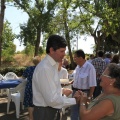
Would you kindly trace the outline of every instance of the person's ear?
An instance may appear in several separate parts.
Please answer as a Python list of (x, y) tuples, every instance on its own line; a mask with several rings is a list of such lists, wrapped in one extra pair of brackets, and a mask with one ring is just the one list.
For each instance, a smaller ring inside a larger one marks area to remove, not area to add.
[(50, 51), (50, 53), (53, 54), (54, 52), (54, 50), (51, 46)]

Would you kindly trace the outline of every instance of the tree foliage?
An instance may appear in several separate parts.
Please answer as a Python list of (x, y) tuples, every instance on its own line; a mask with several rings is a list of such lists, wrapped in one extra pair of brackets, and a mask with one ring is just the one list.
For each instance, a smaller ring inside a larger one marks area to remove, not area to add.
[(33, 45), (32, 47), (32, 45), (28, 43), (27, 46), (26, 46), (24, 51), (26, 55), (30, 56), (34, 56), (34, 50), (35, 50)]
[(17, 45), (13, 44), (13, 40), (14, 40), (16, 36), (12, 31), (12, 27), (11, 29), (10, 24), (7, 20), (4, 24), (3, 35), (2, 50), (2, 57), (4, 61), (11, 61), (13, 58), (13, 54), (14, 56), (16, 50), (16, 46)]
[[(119, 42), (119, 34), (120, 20), (119, 22), (120, 13), (119, 6), (120, 2), (117, 0), (111, 1), (113, 0), (106, 0), (108, 1), (102, 0), (77, 0), (77, 3), (75, 7), (79, 7), (80, 9), (81, 14), (80, 15), (83, 21), (81, 25), (82, 25), (82, 30), (81, 32), (88, 34), (94, 37), (95, 45), (96, 45), (96, 49), (95, 51), (99, 50), (97, 49), (102, 49), (106, 50), (104, 45), (105, 45), (106, 40), (105, 42), (107, 36), (110, 34), (111, 34), (113, 41), (110, 42)], [(86, 19), (87, 18), (89, 19)]]
[[(76, 40), (80, 40), (79, 37), (81, 35), (90, 35), (94, 37), (94, 38), (96, 49), (94, 50), (103, 49), (106, 51), (110, 50), (111, 51), (115, 51), (120, 47), (118, 47), (120, 43), (120, 20), (119, 22), (120, 16), (120, 4), (119, 0), (88, 0), (51, 0), (12, 0), (15, 2), (15, 6), (27, 13), (29, 17), (29, 19), (27, 23), (20, 26), (21, 30), (20, 35), (17, 37), (22, 41), (20, 42), (24, 42), (24, 45), (28, 47), (30, 45), (35, 46), (35, 54), (36, 56), (39, 52), (40, 42), (42, 42), (43, 47), (45, 47), (45, 42), (49, 35), (54, 34), (59, 34), (65, 37), (66, 41), (67, 41), (69, 54), (71, 62), (72, 64), (73, 62), (72, 53), (73, 41)], [(42, 36), (41, 38), (42, 33), (43, 35), (43, 41), (41, 41)], [(114, 44), (117, 47), (113, 47)], [(110, 34), (111, 38), (109, 36)]]
[[(22, 30), (22, 34), (20, 34), (20, 38), (23, 38), (22, 41), (24, 38), (25, 46), (27, 42), (34, 43), (35, 43), (35, 54), (34, 54), (35, 56), (38, 55), (39, 47), (41, 40), (41, 36), (42, 32), (45, 32), (47, 28), (47, 26), (51, 19), (54, 13), (54, 9), (57, 2), (57, 0), (52, 1), (50, 0), (44, 0), (46, 1), (40, 0), (35, 0), (31, 5), (32, 1), (24, 0), (14, 0), (14, 1), (19, 7), (19, 8), (24, 10), (29, 16), (29, 20), (27, 26), (21, 26)], [(24, 35), (26, 36), (21, 36)], [(33, 39), (28, 39), (31, 38)], [(29, 32), (31, 33), (28, 33)]]

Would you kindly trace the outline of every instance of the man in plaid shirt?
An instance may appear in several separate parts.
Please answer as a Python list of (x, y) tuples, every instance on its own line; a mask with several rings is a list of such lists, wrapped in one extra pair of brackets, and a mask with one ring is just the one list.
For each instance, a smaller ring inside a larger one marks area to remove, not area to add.
[(100, 50), (97, 52), (98, 57), (92, 60), (94, 61), (90, 62), (92, 63), (96, 70), (96, 75), (97, 87), (96, 85), (93, 95), (94, 99), (95, 98), (101, 93), (102, 89), (100, 85), (100, 77), (104, 70), (106, 66), (106, 64), (103, 58), (104, 54), (104, 52)]

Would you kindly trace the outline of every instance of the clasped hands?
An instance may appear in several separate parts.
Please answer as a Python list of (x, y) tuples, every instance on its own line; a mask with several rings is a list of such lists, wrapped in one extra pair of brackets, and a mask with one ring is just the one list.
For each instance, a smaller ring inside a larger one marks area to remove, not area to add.
[(79, 90), (77, 91), (76, 91), (73, 97), (76, 99), (76, 103), (79, 103), (77, 104), (82, 103), (87, 103), (87, 93), (83, 92)]
[[(82, 103), (87, 103), (88, 102), (87, 99), (87, 93), (83, 92), (79, 90), (77, 91), (76, 91), (73, 97), (76, 99), (76, 103), (79, 103), (77, 104)], [(62, 92), (63, 92), (64, 95), (69, 96), (71, 94), (72, 94), (73, 91), (71, 89), (67, 88), (63, 88)]]

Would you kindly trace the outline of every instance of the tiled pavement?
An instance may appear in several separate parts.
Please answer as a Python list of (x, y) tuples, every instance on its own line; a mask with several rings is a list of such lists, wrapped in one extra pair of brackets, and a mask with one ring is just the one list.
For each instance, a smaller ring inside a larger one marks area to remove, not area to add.
[[(10, 106), (10, 110), (9, 114), (6, 114), (7, 108), (7, 97), (5, 96), (1, 97), (0, 95), (0, 120), (28, 120), (28, 114), (27, 109), (23, 110), (21, 110), (20, 114), (20, 118), (18, 119), (16, 118), (15, 107), (13, 102), (11, 102)], [(64, 114), (62, 120), (70, 120), (70, 112), (69, 108), (66, 112), (65, 116)]]

